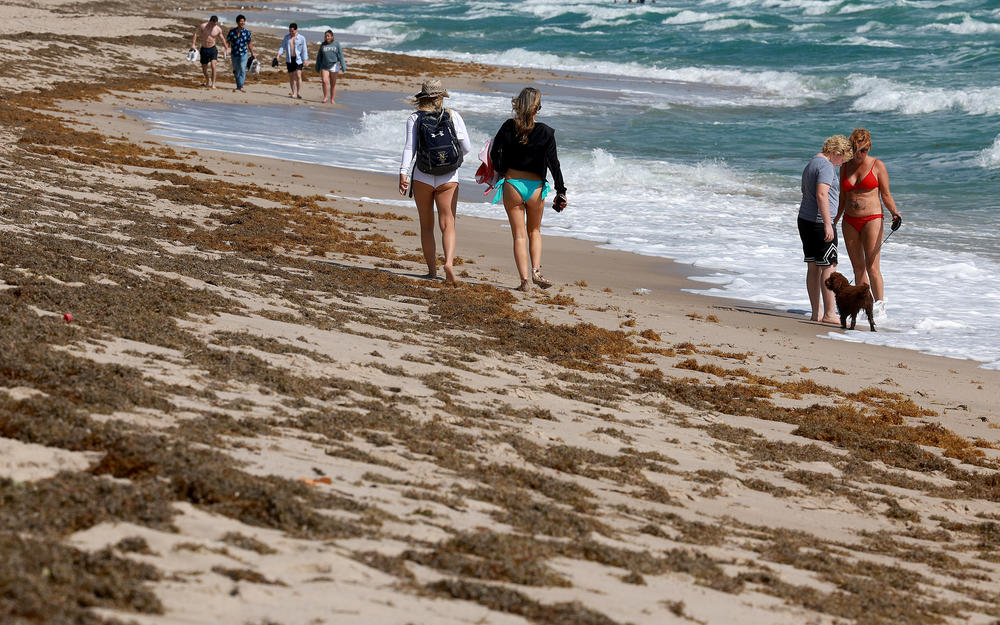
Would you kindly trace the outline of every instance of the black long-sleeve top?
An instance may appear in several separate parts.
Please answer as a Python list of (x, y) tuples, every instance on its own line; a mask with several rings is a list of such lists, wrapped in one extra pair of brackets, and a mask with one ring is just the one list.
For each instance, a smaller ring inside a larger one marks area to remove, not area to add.
[(546, 179), (546, 168), (551, 173), (557, 194), (565, 194), (566, 190), (558, 158), (554, 130), (547, 124), (536, 122), (528, 137), (528, 142), (524, 145), (518, 140), (513, 119), (507, 119), (496, 134), (491, 147), (490, 156), (495, 171), (504, 174), (511, 168), (538, 174), (542, 179)]

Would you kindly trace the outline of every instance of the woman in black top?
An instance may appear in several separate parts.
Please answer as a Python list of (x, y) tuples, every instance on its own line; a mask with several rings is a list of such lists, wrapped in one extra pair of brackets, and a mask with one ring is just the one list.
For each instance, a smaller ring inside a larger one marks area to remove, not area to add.
[(513, 117), (504, 122), (493, 141), (490, 156), (495, 170), (503, 176), (493, 203), (502, 197), (512, 230), (514, 258), (521, 280), (518, 290), (529, 291), (533, 282), (542, 288), (549, 288), (553, 284), (541, 275), (541, 256), (542, 248), (540, 228), (545, 198), (550, 189), (546, 179), (546, 169), (552, 174), (556, 192), (553, 208), (558, 212), (567, 206), (566, 189), (561, 172), (553, 129), (545, 124), (534, 121), (541, 106), (541, 94), (536, 88), (526, 87), (512, 101)]

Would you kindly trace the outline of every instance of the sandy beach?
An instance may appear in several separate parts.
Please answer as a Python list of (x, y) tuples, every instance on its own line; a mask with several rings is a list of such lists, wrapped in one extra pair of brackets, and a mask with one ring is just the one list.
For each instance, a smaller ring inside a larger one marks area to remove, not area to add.
[[(226, 152), (171, 147), (125, 111), (158, 107), (171, 100), (319, 107), (320, 80), (308, 71), (304, 101), (289, 101), (285, 73), (266, 67), (237, 94), (227, 60), (220, 61), (218, 89), (199, 88), (200, 70), (182, 59), (203, 10), (185, 4), (166, 12), (153, 3), (75, 3), (45, 0), (0, 6), (0, 164), (0, 623), (278, 624), (664, 624), (995, 623), (1000, 615), (1000, 375), (970, 362), (819, 337), (831, 330), (794, 314), (688, 293), (690, 268), (566, 238), (546, 237), (544, 266), (554, 288), (519, 294), (509, 232), (501, 221), (458, 216), (458, 287), (417, 278), (424, 272), (414, 209), (379, 203), (399, 198), (393, 177)], [(533, 72), (346, 49), (351, 68), (337, 90), (409, 94), (425, 76), (468, 90), (534, 80)], [(277, 33), (253, 31), (261, 60), (278, 47)]]

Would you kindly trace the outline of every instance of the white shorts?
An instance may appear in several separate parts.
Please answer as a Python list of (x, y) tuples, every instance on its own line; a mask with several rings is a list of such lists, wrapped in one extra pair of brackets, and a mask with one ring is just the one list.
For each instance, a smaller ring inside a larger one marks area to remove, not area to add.
[(453, 182), (457, 183), (459, 178), (457, 169), (450, 173), (436, 176), (423, 172), (417, 168), (413, 169), (413, 180), (425, 183), (435, 189), (445, 184)]
[(341, 67), (339, 62), (336, 62), (329, 71), (332, 73), (337, 73), (341, 72)]

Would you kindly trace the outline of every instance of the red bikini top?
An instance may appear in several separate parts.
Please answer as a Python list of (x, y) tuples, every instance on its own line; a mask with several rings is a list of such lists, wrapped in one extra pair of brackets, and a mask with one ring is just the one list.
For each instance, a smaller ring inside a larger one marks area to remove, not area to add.
[(844, 179), (841, 184), (842, 190), (849, 191), (857, 189), (862, 189), (869, 190), (877, 188), (879, 185), (878, 181), (874, 173), (874, 163), (872, 168), (866, 176), (855, 185), (852, 185), (848, 180)]

